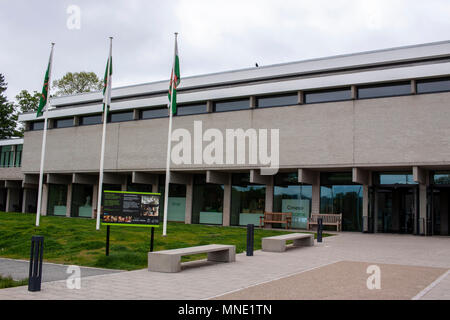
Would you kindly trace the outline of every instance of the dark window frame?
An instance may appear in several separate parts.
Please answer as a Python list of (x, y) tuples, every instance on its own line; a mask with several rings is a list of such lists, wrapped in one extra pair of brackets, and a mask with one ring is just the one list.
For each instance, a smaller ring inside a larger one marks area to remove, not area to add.
[[(74, 125), (74, 117), (68, 117), (66, 118), (61, 118), (53, 119), (53, 128), (51, 129), (57, 129), (73, 127)], [(65, 126), (58, 126), (58, 122), (63, 121), (69, 121), (67, 120), (71, 120), (71, 125)]]
[[(246, 110), (250, 110), (252, 109), (250, 105), (250, 97), (248, 97), (246, 98), (221, 100), (214, 101), (213, 104), (213, 111), (214, 113), (229, 112)], [(217, 111), (217, 104), (224, 103), (228, 103), (237, 102), (239, 101), (248, 101), (248, 106), (247, 108), (243, 108), (230, 110), (225, 110)]]
[[(370, 99), (385, 98), (396, 97), (409, 96), (413, 94), (411, 88), (412, 90), (411, 84), (411, 80), (407, 80), (409, 81), (399, 81), (393, 82), (381, 83), (366, 85), (361, 85), (356, 87), (356, 95), (358, 100)], [(364, 97), (360, 97), (360, 89), (377, 88), (390, 87), (394, 87), (397, 86), (408, 86), (409, 88), (408, 93), (396, 94), (385, 95), (377, 96)]]
[[(298, 97), (299, 98), (298, 92), (293, 92), (291, 93), (278, 94), (268, 95), (256, 96), (256, 103), (255, 108), (262, 109), (272, 108), (277, 107), (286, 107), (299, 105)], [(260, 100), (266, 99), (277, 98), (281, 98), (283, 97), (295, 97), (296, 101), (295, 103), (291, 104), (284, 104), (265, 106), (260, 106)]]
[[(193, 115), (204, 114), (208, 113), (207, 107), (207, 103), (189, 103), (191, 104), (187, 104), (177, 105), (176, 117), (177, 116), (186, 116)], [(190, 113), (186, 114), (179, 114), (179, 110), (184, 108), (195, 107), (199, 107), (201, 106), (205, 107), (204, 108), (203, 112)]]
[[(102, 124), (103, 122), (103, 114), (93, 114), (89, 115), (86, 115), (80, 116), (79, 121), (79, 126), (83, 126), (94, 125)], [(100, 116), (100, 122), (98, 123), (87, 123), (89, 124), (83, 123), (83, 119), (91, 117), (91, 118), (96, 117), (97, 117)]]
[(427, 83), (440, 82), (450, 82), (450, 77), (441, 77), (437, 78), (417, 79), (415, 81), (415, 89), (417, 94), (428, 94), (437, 93), (450, 92), (450, 86), (448, 90), (440, 90), (432, 91), (420, 92), (419, 89), (419, 85)]
[[(45, 122), (44, 120), (39, 120), (41, 121), (30, 121), (29, 130), (30, 131), (35, 131), (44, 130), (44, 126)], [(35, 126), (36, 122), (37, 123), (41, 124), (42, 122), (42, 128), (40, 128), (36, 129)]]
[[(145, 120), (158, 119), (165, 118), (169, 117), (169, 112), (167, 106), (159, 106), (157, 107), (141, 109), (139, 111), (139, 120)], [(152, 111), (150, 110), (164, 110), (166, 111), (164, 116), (149, 117), (145, 118), (144, 117), (144, 112), (148, 111)]]
[[(115, 112), (108, 113), (107, 118), (107, 123), (116, 123), (125, 122), (134, 121), (134, 112), (132, 109), (131, 111), (127, 111)], [(112, 121), (113, 115), (117, 115), (118, 114), (131, 114), (131, 119), (116, 121)]]
[[(339, 88), (333, 88), (314, 90), (309, 90), (302, 92), (303, 104), (312, 104), (327, 103), (336, 102), (351, 101), (352, 99), (351, 91), (351, 87), (341, 87)], [(331, 93), (332, 92), (346, 92), (350, 93), (348, 98), (340, 99), (325, 100), (321, 101), (308, 102), (307, 99), (307, 94), (312, 94)]]

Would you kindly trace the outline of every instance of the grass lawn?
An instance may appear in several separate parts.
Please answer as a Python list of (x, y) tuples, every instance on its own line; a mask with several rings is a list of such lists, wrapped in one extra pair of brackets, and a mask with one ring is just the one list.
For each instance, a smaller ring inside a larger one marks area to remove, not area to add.
[[(44, 261), (58, 263), (104, 268), (128, 270), (147, 268), (147, 255), (150, 245), (150, 228), (111, 226), (110, 243), (110, 255), (105, 257), (106, 226), (102, 226), (100, 231), (95, 231), (95, 220), (91, 219), (44, 216), (40, 218), (40, 227), (35, 228), (35, 214), (11, 213), (0, 212), (0, 257), (20, 259), (29, 259), (31, 239), (32, 235), (44, 235)], [(166, 237), (162, 237), (162, 226), (155, 229), (154, 246), (154, 251), (217, 243), (235, 245), (238, 253), (245, 251), (246, 245), (246, 232), (245, 228), (173, 223), (169, 222)], [(276, 235), (284, 234), (288, 232), (273, 230), (263, 230), (256, 228), (254, 242), (256, 251), (261, 248), (261, 238)], [(184, 256), (183, 261), (195, 260), (206, 257), (205, 255)]]
[(4, 277), (0, 275), (0, 289), (8, 288), (13, 287), (28, 285), (28, 279), (18, 280), (14, 280), (10, 277)]

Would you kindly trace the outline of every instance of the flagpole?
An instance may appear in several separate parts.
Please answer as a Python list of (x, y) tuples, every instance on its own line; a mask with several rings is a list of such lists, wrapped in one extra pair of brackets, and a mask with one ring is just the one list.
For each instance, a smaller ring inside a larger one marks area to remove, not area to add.
[(50, 106), (50, 95), (51, 75), (53, 60), (53, 51), (55, 43), (51, 43), (51, 49), (50, 60), (49, 73), (47, 87), (47, 98), (46, 105), (44, 113), (44, 126), (42, 143), (41, 154), (40, 172), (39, 177), (38, 201), (37, 205), (36, 220), (36, 227), (39, 227), (42, 202), (43, 175), (45, 158), (46, 140), (47, 136), (48, 118), (48, 110)]
[(111, 67), (112, 45), (112, 37), (110, 37), (110, 49), (108, 61), (108, 66), (106, 76), (107, 74), (106, 92), (105, 90), (106, 98), (106, 102), (104, 103), (102, 139), (101, 150), (100, 168), (99, 177), (98, 193), (97, 202), (97, 209), (96, 226), (96, 230), (100, 230), (101, 203), (102, 197), (103, 178), (104, 164), (105, 141), (106, 133), (106, 129), (108, 108), (108, 104), (110, 100), (111, 94), (111, 79), (112, 75), (110, 73)]
[[(168, 138), (166, 168), (165, 188), (164, 203), (164, 207), (163, 230), (163, 236), (166, 236), (167, 232), (167, 218), (169, 189), (170, 177), (170, 168), (171, 154), (170, 156), (171, 148), (171, 143), (172, 121), (172, 107), (174, 91), (175, 90), (172, 86), (171, 94), (171, 98), (169, 104), (169, 121)], [(175, 80), (173, 76), (175, 72), (176, 49), (177, 45), (177, 37), (178, 33), (175, 33), (175, 40), (174, 59), (172, 71), (171, 81)], [(170, 83), (169, 87), (172, 85)]]

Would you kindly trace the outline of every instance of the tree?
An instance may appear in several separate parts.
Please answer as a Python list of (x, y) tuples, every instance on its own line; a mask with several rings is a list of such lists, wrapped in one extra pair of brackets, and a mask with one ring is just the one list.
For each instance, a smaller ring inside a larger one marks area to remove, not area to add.
[(67, 95), (89, 92), (100, 90), (103, 88), (103, 81), (99, 79), (97, 75), (93, 72), (86, 72), (85, 71), (72, 73), (73, 72), (67, 72), (61, 79), (53, 81), (53, 87), (58, 90), (55, 94), (56, 96)]
[(4, 94), (7, 88), (7, 84), (3, 75), (0, 73), (0, 139), (7, 139), (12, 137), (21, 136), (21, 132), (17, 130), (18, 114), (13, 103), (8, 102), (7, 98)]
[(32, 95), (31, 93), (30, 93), (26, 90), (22, 90), (16, 97), (17, 107), (20, 113), (34, 112), (37, 111), (39, 104), (41, 94), (35, 90)]

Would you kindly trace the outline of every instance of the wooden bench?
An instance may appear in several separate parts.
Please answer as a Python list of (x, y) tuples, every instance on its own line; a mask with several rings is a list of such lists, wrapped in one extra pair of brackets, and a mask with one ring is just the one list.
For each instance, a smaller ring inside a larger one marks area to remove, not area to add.
[(323, 225), (332, 225), (336, 226), (337, 230), (338, 231), (342, 231), (342, 214), (318, 214), (312, 213), (310, 218), (307, 223), (307, 229), (309, 230), (310, 225), (318, 225), (318, 218), (322, 218), (322, 221)]
[(235, 262), (235, 254), (236, 250), (234, 245), (228, 245), (212, 244), (210, 245), (199, 246), (153, 252), (148, 252), (148, 267), (149, 271), (172, 273), (181, 271), (181, 257), (187, 255), (207, 253), (207, 261), (226, 262)]
[(283, 213), (275, 212), (264, 212), (264, 216), (260, 217), (260, 227), (265, 227), (266, 224), (278, 223), (285, 224), (286, 229), (290, 228), (291, 227), (292, 217), (292, 212)]
[(286, 249), (286, 241), (293, 240), (293, 247), (312, 246), (314, 245), (314, 234), (295, 233), (284, 235), (262, 238), (262, 251), (275, 252), (284, 252)]

